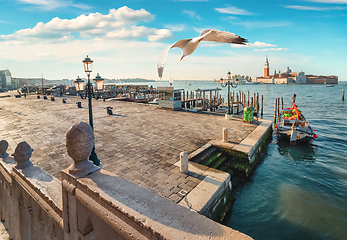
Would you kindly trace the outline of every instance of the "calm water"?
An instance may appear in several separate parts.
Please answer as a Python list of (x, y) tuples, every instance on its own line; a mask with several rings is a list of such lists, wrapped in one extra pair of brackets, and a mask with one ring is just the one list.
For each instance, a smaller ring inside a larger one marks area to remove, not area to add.
[[(296, 103), (318, 135), (318, 139), (311, 144), (304, 146), (291, 146), (285, 142), (279, 142), (275, 135), (264, 154), (261, 162), (251, 178), (236, 192), (236, 200), (232, 208), (232, 212), (227, 216), (224, 224), (251, 236), (256, 239), (347, 239), (347, 153), (346, 149), (347, 141), (347, 96), (345, 102), (342, 101), (342, 89), (347, 89), (346, 81), (334, 87), (326, 87), (322, 85), (240, 85), (234, 90), (249, 91), (252, 95), (255, 91), (264, 96), (264, 118), (273, 120), (273, 114), (274, 98), (283, 97), (285, 106), (290, 106), (292, 93), (296, 93), (297, 97)], [(199, 88), (204, 89), (220, 87), (219, 83), (187, 82), (173, 82), (174, 88), (183, 88), (189, 91)], [(153, 86), (167, 86), (170, 84), (154, 82)], [(224, 87), (222, 94), (226, 96), (227, 92)]]

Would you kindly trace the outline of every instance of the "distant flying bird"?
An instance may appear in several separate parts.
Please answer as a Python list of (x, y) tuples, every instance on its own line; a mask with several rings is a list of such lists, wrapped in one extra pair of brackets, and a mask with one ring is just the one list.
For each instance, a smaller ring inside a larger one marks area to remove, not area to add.
[(225, 43), (244, 44), (248, 42), (247, 40), (241, 37), (229, 32), (209, 29), (202, 32), (199, 36), (191, 39), (183, 39), (176, 42), (168, 47), (160, 54), (157, 67), (159, 77), (162, 78), (163, 70), (164, 70), (164, 66), (168, 51), (172, 48), (177, 47), (181, 48), (182, 52), (182, 57), (181, 55), (180, 62), (184, 57), (193, 53), (197, 47), (200, 41), (212, 41), (216, 42)]

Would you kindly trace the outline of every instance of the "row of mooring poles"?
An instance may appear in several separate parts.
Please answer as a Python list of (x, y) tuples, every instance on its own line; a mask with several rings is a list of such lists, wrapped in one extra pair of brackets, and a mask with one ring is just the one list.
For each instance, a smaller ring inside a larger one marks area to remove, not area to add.
[(276, 121), (278, 120), (280, 113), (280, 101), (281, 103), (281, 109), (284, 109), (283, 98), (282, 96), (281, 99), (278, 97), (276, 99), (275, 97), (274, 112), (274, 123), (276, 126)]
[(243, 108), (252, 106), (255, 110), (256, 108), (257, 117), (259, 114), (259, 109), (261, 117), (263, 117), (263, 103), (264, 103), (263, 99), (263, 95), (261, 95), (261, 100), (259, 103), (259, 93), (253, 93), (253, 96), (250, 97), (250, 93), (248, 90), (247, 95), (247, 101), (246, 99), (246, 95), (245, 93), (241, 91), (236, 92), (232, 91), (234, 92), (230, 93), (231, 100), (230, 100), (232, 108), (230, 109), (232, 110), (231, 112), (233, 113), (233, 106), (236, 102), (236, 113), (239, 114), (240, 110), (240, 105), (244, 106), (243, 107)]
[(194, 91), (186, 91), (188, 92), (183, 92), (183, 103), (182, 107), (185, 108), (189, 108), (187, 109), (198, 106), (198, 100), (201, 99), (201, 93), (200, 95), (197, 91), (194, 95)]

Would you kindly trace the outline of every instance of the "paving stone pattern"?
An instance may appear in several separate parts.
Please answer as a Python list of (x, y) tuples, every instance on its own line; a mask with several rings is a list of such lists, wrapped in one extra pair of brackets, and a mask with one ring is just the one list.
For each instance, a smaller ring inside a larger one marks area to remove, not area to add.
[[(129, 102), (93, 100), (93, 112), (96, 152), (103, 165), (104, 169), (122, 177), (173, 201), (178, 202), (200, 182), (204, 177), (193, 173), (181, 174), (178, 167), (172, 165), (179, 160), (180, 152), (185, 151), (190, 153), (212, 140), (221, 140), (223, 127), (229, 128), (229, 141), (239, 143), (244, 139), (256, 128), (256, 124), (249, 124), (235, 120), (229, 121), (224, 119), (224, 115), (205, 114), (163, 109), (153, 105), (138, 104)], [(30, 95), (25, 98), (8, 97), (4, 98), (0, 96), (0, 140), (7, 140), (9, 144), (8, 154), (12, 154), (18, 143), (25, 140), (34, 150), (31, 161), (60, 180), (61, 170), (66, 168), (72, 164), (72, 160), (67, 154), (65, 144), (66, 133), (71, 126), (81, 121), (89, 123), (87, 99), (83, 100), (76, 97), (67, 97), (67, 104), (62, 103), (62, 98), (55, 97), (56, 101), (37, 99), (36, 95)], [(113, 115), (107, 115), (106, 107), (113, 107)], [(77, 101), (82, 102), (82, 108), (77, 108)]]

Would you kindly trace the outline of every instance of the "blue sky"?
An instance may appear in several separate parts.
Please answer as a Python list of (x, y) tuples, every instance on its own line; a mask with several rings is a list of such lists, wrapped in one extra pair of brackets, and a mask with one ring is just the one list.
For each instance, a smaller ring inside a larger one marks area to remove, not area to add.
[(9, 69), (14, 77), (41, 77), (42, 73), (46, 79), (75, 79), (78, 75), (84, 77), (82, 61), (87, 54), (94, 62), (92, 77), (98, 73), (105, 78), (144, 78), (158, 80), (156, 67), (159, 55), (169, 45), (181, 39), (197, 37), (203, 29), (215, 29), (232, 32), (249, 40), (249, 45), (241, 47), (234, 45), (202, 42), (193, 54), (179, 61), (181, 53), (179, 48), (170, 49), (166, 62), (163, 79), (181, 79), (211, 80), (225, 78), (227, 73), (255, 76), (262, 76), (265, 59), (268, 55), (271, 75), (275, 71), (283, 71), (289, 66), (293, 72), (303, 71), (307, 74), (326, 75), (338, 75), (340, 81), (347, 80), (347, 0), (322, 0), (262, 1), (172, 0), (132, 1), (50, 0), (0, 0), (0, 69)]

